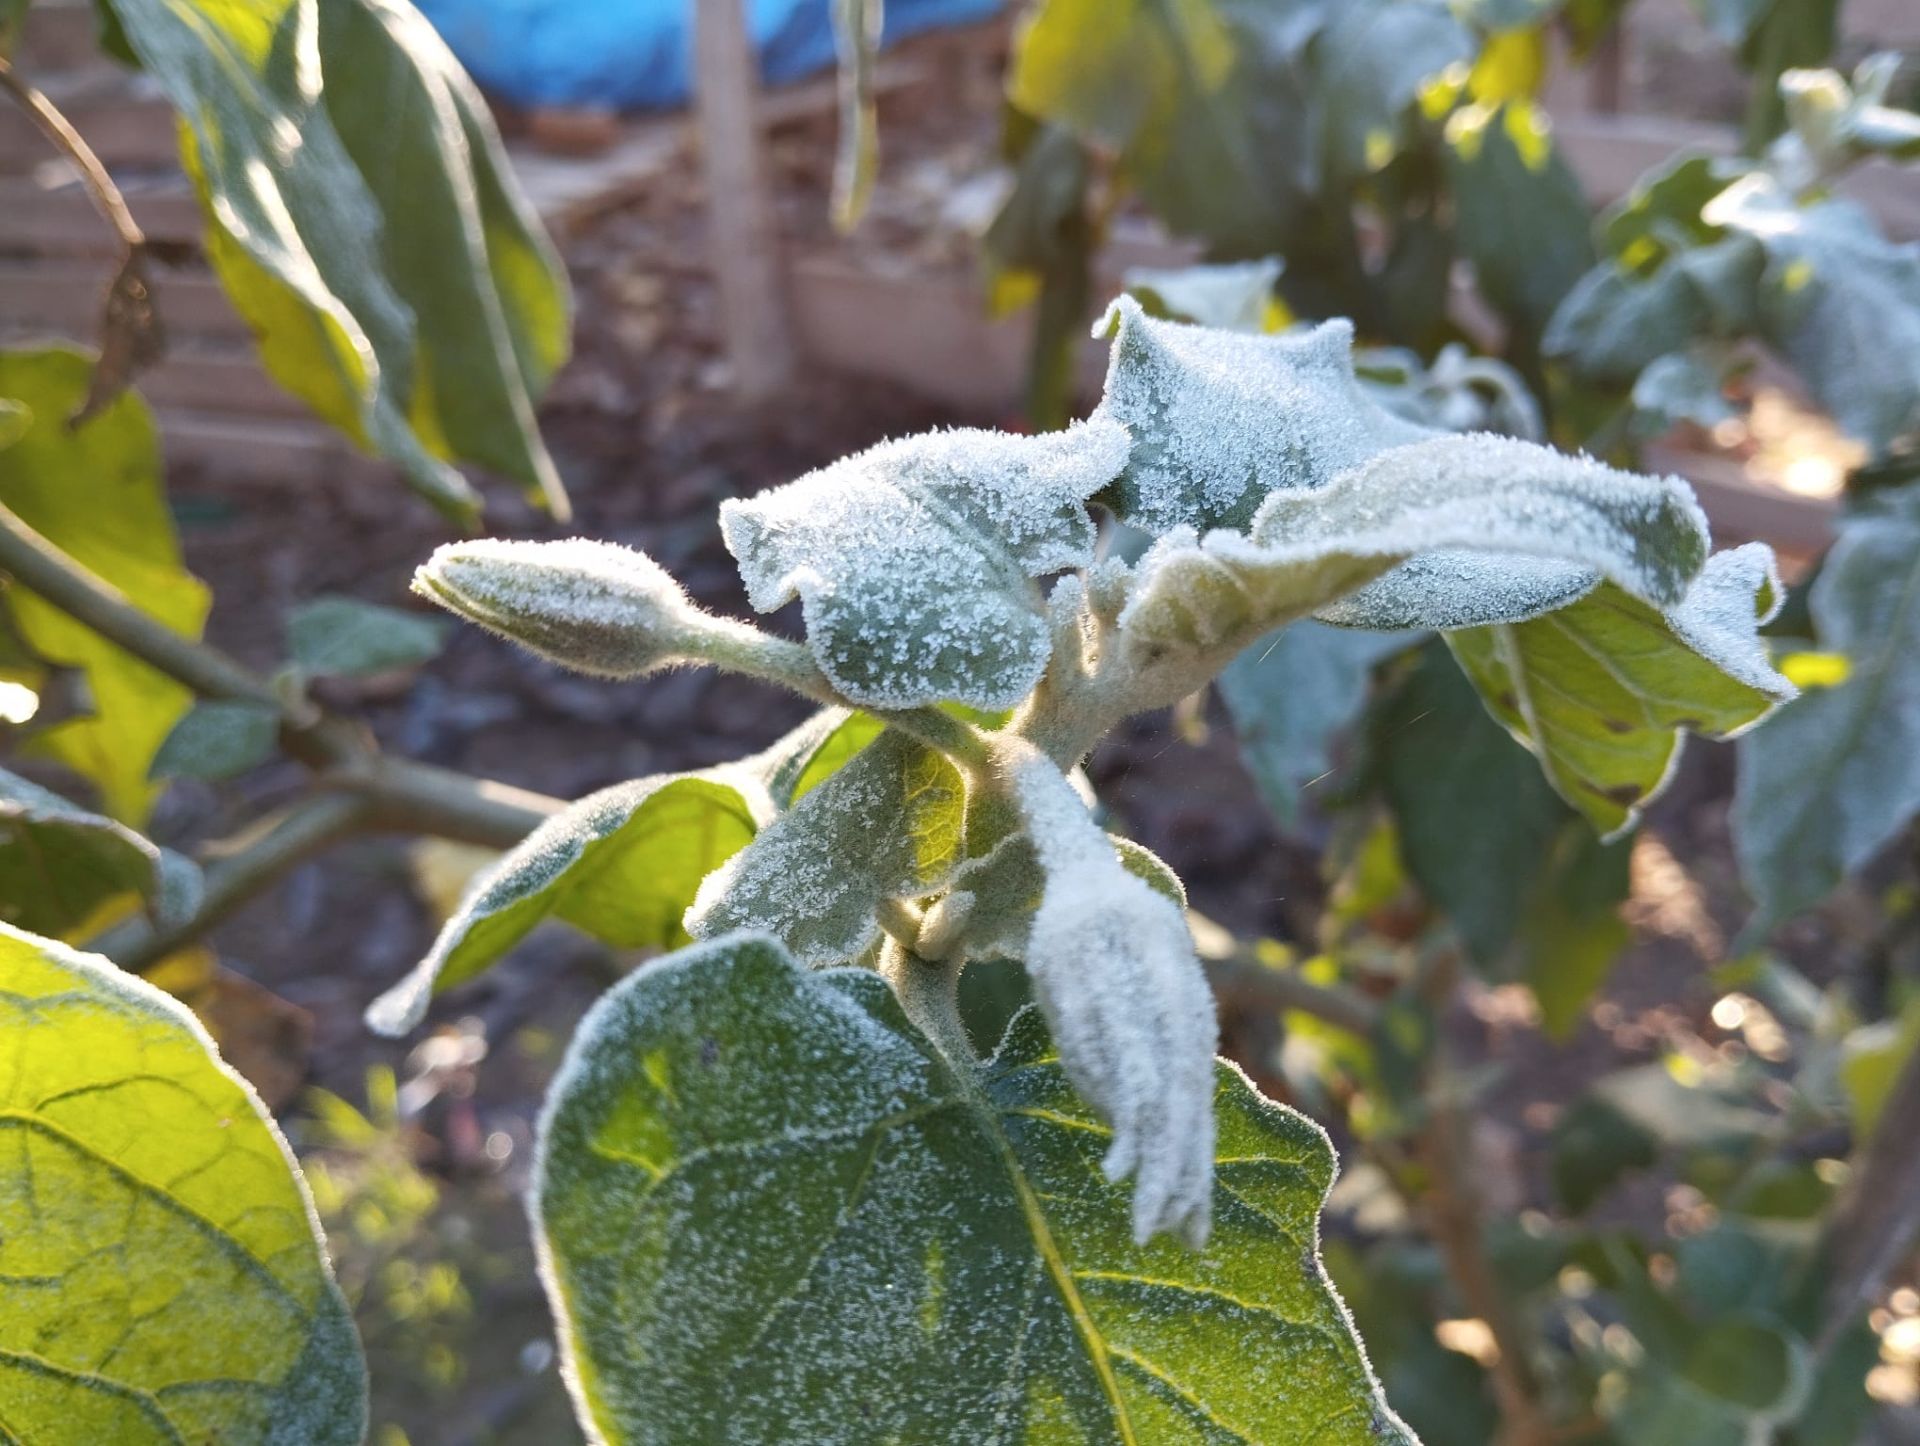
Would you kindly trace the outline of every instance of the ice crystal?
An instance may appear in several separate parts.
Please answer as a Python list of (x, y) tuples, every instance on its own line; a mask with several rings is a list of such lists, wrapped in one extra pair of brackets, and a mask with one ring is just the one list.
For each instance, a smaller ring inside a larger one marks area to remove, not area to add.
[(1351, 361), (1352, 326), (1341, 319), (1298, 334), (1258, 336), (1152, 320), (1132, 297), (1116, 299), (1095, 334), (1118, 327), (1110, 354), (1105, 396), (1094, 416), (1124, 423), (1133, 436), (1132, 454), (1109, 495), (1123, 520), (1157, 534), (1183, 524), (1203, 528), (1246, 526), (1268, 495), (1280, 489), (1315, 488), (1385, 449), (1432, 435), (1377, 406), (1356, 379)]
[[(1254, 519), (1250, 536), (1218, 530), (1201, 541), (1187, 528), (1168, 534), (1147, 552), (1121, 623), (1136, 647), (1152, 652), (1244, 641), (1360, 588), (1411, 555), (1458, 549), (1531, 556), (1597, 572), (1636, 596), (1663, 606), (1678, 602), (1707, 557), (1706, 522), (1685, 483), (1630, 474), (1529, 443), (1487, 435), (1442, 435), (1385, 452), (1319, 489), (1274, 492)], [(1579, 593), (1587, 585), (1569, 571), (1547, 568), (1528, 577), (1517, 570), (1502, 593), (1504, 605), (1527, 617)], [(1368, 614), (1368, 626), (1432, 625), (1415, 608)]]
[(416, 573), (413, 589), (462, 617), (566, 667), (606, 677), (630, 677), (698, 656), (695, 639), (703, 616), (672, 577), (647, 555), (609, 542), (576, 538), (553, 542), (477, 540), (443, 544)]
[(1203, 264), (1177, 268), (1130, 268), (1122, 277), (1126, 289), (1149, 302), (1155, 302), (1170, 317), (1209, 327), (1257, 334), (1265, 331), (1275, 285), (1284, 267), (1279, 257), (1268, 257), (1257, 260), (1233, 263)]
[(770, 612), (798, 596), (802, 603), (809, 643), (823, 671), (847, 698), (864, 706), (898, 709), (947, 699), (1000, 708), (1017, 703), (1039, 679), (1050, 654), (1049, 634), (1034, 579), (1091, 562), (1094, 534), (1084, 503), (1118, 474), (1129, 449), (1124, 427), (1098, 418), (1047, 436), (1025, 437), (975, 430), (935, 432), (888, 442), (747, 500), (723, 503), (720, 523), (755, 608)]
[(1134, 1177), (1133, 1233), (1142, 1245), (1160, 1230), (1177, 1230), (1197, 1248), (1209, 1229), (1213, 1163), (1212, 1060), (1218, 1037), (1214, 1003), (1179, 906), (1125, 868), (1060, 771), (1038, 754), (1015, 763), (1013, 781), (1023, 817), (1047, 877), (1026, 950), (1027, 967), (1069, 1080), (1110, 1124), (1114, 1137), (1102, 1165), (1109, 1181)]

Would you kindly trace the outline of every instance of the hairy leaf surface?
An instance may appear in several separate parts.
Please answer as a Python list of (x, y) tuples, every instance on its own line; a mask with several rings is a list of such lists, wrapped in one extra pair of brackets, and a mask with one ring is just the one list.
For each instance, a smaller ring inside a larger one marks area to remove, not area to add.
[[(198, 638), (210, 603), (206, 588), (185, 570), (163, 491), (158, 445), (151, 413), (138, 397), (123, 393), (76, 430), (67, 425), (87, 397), (93, 365), (87, 354), (66, 347), (0, 352), (0, 395), (23, 404), (32, 419), (28, 431), (0, 453), (0, 501), (35, 530), (122, 593), (130, 603), (172, 630)], [(143, 822), (159, 790), (149, 775), (154, 755), (193, 699), (188, 689), (21, 587), (8, 588), (5, 600), (21, 639), (45, 663), (83, 670), (93, 712), (59, 722), (33, 736), (26, 750), (71, 768), (95, 785), (107, 813), (136, 827)]]
[[(1511, 438), (1440, 435), (1381, 453), (1322, 487), (1274, 492), (1256, 515), (1249, 536), (1219, 530), (1198, 541), (1187, 528), (1164, 537), (1145, 556), (1120, 625), (1131, 643), (1146, 654), (1218, 646), (1254, 637), (1356, 590), (1414, 554), (1456, 549), (1522, 554), (1602, 573), (1630, 593), (1666, 604), (1677, 603), (1707, 557), (1706, 521), (1683, 483), (1625, 473)], [(1548, 569), (1538, 590), (1508, 590), (1501, 599), (1528, 617), (1561, 599), (1570, 581), (1567, 572)], [(1447, 608), (1459, 580), (1442, 571), (1432, 602)], [(1352, 621), (1401, 628), (1416, 619), (1361, 616)]]
[(1203, 1256), (1166, 1239), (1134, 1245), (1126, 1192), (1099, 1175), (1108, 1132), (1066, 1086), (1035, 1011), (1022, 1013), (994, 1061), (960, 1076), (907, 1020), (883, 980), (867, 971), (804, 972), (767, 939), (735, 937), (695, 947), (624, 980), (588, 1016), (546, 1106), (535, 1197), (544, 1268), (577, 1403), (596, 1440), (627, 1446), (700, 1439), (1150, 1443), (1293, 1442), (1356, 1446), (1413, 1439), (1387, 1407), (1317, 1256), (1318, 1214), (1335, 1170), (1331, 1148), (1317, 1125), (1259, 1097), (1233, 1065), (1217, 1066), (1218, 1167), (1211, 1243)]
[(539, 923), (554, 916), (618, 948), (673, 947), (688, 941), (681, 920), (704, 878), (749, 843), (772, 809), (759, 782), (744, 769), (722, 767), (697, 774), (659, 775), (618, 784), (585, 797), (543, 823), (474, 882), (423, 961), (368, 1009), (368, 1024), (380, 1033), (401, 1034), (420, 1024), (433, 995), (473, 977), (505, 955)]
[(139, 896), (156, 921), (164, 925), (188, 916), (198, 904), (204, 887), (198, 868), (184, 857), (165, 851), (124, 825), (84, 809), (26, 779), (0, 769), (0, 896), (12, 925), (39, 934), (61, 936), (95, 918), (101, 907), (129, 893)]
[(1797, 690), (1774, 669), (1757, 628), (1777, 612), (1783, 597), (1769, 548), (1751, 544), (1714, 555), (1679, 604), (1663, 612), (1609, 584), (1565, 608), (1530, 621), (1448, 634), (1448, 641), (1496, 719), (1535, 754), (1553, 787), (1607, 836), (1629, 829), (1672, 774), (1685, 732), (1726, 739), (1752, 727)]
[(967, 429), (890, 441), (748, 500), (722, 503), (721, 527), (756, 609), (770, 611), (800, 597), (810, 645), (821, 668), (843, 694), (863, 706), (898, 709), (949, 699), (989, 708), (1012, 706), (1038, 681), (1050, 654), (1050, 638), (1034, 579), (1091, 562), (1094, 534), (1084, 503), (1118, 473), (1126, 458), (1126, 432), (1108, 420), (1094, 419), (1059, 433), (1029, 438)]
[(1105, 394), (1096, 415), (1124, 424), (1133, 438), (1124, 469), (1103, 496), (1123, 521), (1158, 534), (1179, 526), (1244, 528), (1273, 491), (1318, 487), (1386, 449), (1433, 435), (1379, 407), (1353, 375), (1351, 324), (1332, 321), (1306, 331), (1275, 335), (1232, 332), (1152, 319), (1134, 298), (1125, 295), (1111, 307), (1101, 329), (1114, 329)]
[(395, 0), (277, 0), (243, 7), (203, 0), (109, 0), (127, 42), (182, 114), (184, 155), (207, 211), (209, 256), (238, 307), (260, 335), (264, 362), (279, 381), (355, 439), (399, 463), (414, 486), (455, 515), (476, 511), (478, 497), (448, 462), (468, 461), (512, 478), (563, 511), (565, 499), (534, 422), (532, 401), (568, 347), (569, 303), (560, 266), (517, 190), (484, 104), (423, 18)]
[(354, 1446), (366, 1422), (365, 1368), (348, 1310), (331, 1276), (309, 1198), (291, 1154), (251, 1089), (223, 1061), (186, 1006), (106, 962), (0, 924), (0, 1425), (13, 1438), (55, 1446), (163, 1446), (216, 1441), (242, 1446)]
[(1848, 656), (1851, 672), (1838, 686), (1810, 690), (1742, 742), (1732, 825), (1742, 876), (1760, 907), (1753, 926), (1765, 927), (1817, 902), (1894, 837), (1920, 809), (1920, 515), (1910, 498), (1872, 505), (1845, 521), (1811, 590), (1809, 603), (1821, 647)]
[(275, 752), (281, 721), (280, 710), (270, 705), (243, 700), (203, 700), (194, 704), (170, 731), (155, 756), (150, 773), (157, 778), (194, 778), (211, 781), (231, 778), (267, 761)]
[(887, 732), (814, 788), (701, 885), (685, 924), (695, 938), (711, 938), (743, 928), (775, 935), (803, 962), (814, 966), (844, 961), (861, 953), (878, 937), (873, 910), (883, 898), (926, 893), (944, 881), (962, 861), (966, 802), (964, 781), (956, 768), (940, 754), (897, 732)]

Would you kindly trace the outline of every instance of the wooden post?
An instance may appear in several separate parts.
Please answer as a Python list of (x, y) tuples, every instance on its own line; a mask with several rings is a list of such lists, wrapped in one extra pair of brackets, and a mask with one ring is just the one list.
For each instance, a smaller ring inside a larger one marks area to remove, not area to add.
[(691, 0), (695, 15), (695, 99), (707, 199), (713, 269), (718, 281), (725, 349), (738, 389), (748, 400), (763, 401), (787, 387), (794, 376), (795, 360), (779, 244), (762, 148), (763, 132), (759, 122), (757, 63), (745, 25), (742, 0)]

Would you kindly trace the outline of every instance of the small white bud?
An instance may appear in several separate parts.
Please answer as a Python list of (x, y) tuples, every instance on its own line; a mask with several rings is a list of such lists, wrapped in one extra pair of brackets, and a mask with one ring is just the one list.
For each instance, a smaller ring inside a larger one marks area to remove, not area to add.
[(1029, 936), (1027, 966), (1068, 1078), (1112, 1127), (1113, 1141), (1103, 1165), (1110, 1181), (1134, 1176), (1133, 1235), (1143, 1244), (1161, 1230), (1177, 1231), (1196, 1249), (1205, 1242), (1210, 1223), (1214, 1144), (1214, 1057), (1218, 1036), (1214, 1002), (1180, 908), (1120, 865), (1109, 842), (1058, 770), (1037, 755), (1015, 766), (1016, 794), (1048, 878)]
[(477, 540), (443, 544), (416, 573), (412, 589), (460, 616), (561, 665), (587, 673), (616, 678), (631, 677), (697, 657), (704, 616), (665, 570), (645, 554), (613, 543), (577, 538), (554, 542)]

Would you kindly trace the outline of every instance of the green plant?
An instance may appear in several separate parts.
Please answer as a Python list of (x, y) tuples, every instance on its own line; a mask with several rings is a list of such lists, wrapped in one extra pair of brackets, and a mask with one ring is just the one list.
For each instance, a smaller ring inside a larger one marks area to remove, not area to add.
[[(1903, 1015), (1874, 1021), (1760, 953), (1722, 970), (1760, 1060), (1685, 1054), (1601, 1085), (1562, 1118), (1554, 1176), (1565, 1218), (1502, 1229), (1479, 1194), (1469, 1120), (1477, 1084), (1447, 1043), (1444, 1016), (1464, 971), (1530, 982), (1553, 1029), (1576, 1018), (1618, 940), (1626, 834), (1666, 785), (1686, 733), (1726, 736), (1846, 693), (1794, 697), (1762, 634), (1783, 600), (1766, 548), (1715, 553), (1687, 487), (1478, 429), (1539, 433), (1557, 297), (1516, 289), (1511, 367), (1446, 348), (1448, 326), (1396, 320), (1375, 291), (1398, 277), (1431, 312), (1434, 251), (1493, 243), (1467, 210), (1439, 220), (1435, 165), (1535, 170), (1526, 31), (1491, 4), (1451, 13), (1402, 0), (1275, 31), (1268, 51), (1203, 5), (1182, 11), (1193, 56), (1251, 88), (1267, 64), (1336, 119), (1281, 204), (1153, 150), (1190, 112), (1179, 65), (1141, 93), (1183, 98), (1125, 136), (1142, 188), (1199, 205), (1281, 212), (1291, 299), (1363, 310), (1373, 348), (1343, 322), (1271, 336), (1273, 268), (1144, 278), (1101, 322), (1112, 346), (1105, 398), (1089, 419), (1040, 437), (963, 430), (899, 439), (722, 510), (721, 529), (757, 610), (800, 602), (801, 641), (701, 611), (653, 560), (605, 542), (454, 541), (421, 566), (422, 595), (554, 661), (602, 677), (715, 665), (800, 693), (823, 711), (757, 756), (695, 773), (637, 779), (565, 806), (380, 754), (308, 684), (430, 656), (439, 632), (418, 618), (334, 598), (289, 618), (286, 667), (261, 678), (197, 639), (206, 593), (182, 569), (162, 502), (151, 419), (126, 385), (152, 337), (138, 302), (149, 255), (106, 176), (28, 85), (0, 71), (87, 175), (128, 248), (100, 348), (0, 355), (0, 566), (9, 574), (7, 679), (41, 706), (23, 754), (92, 786), (98, 810), (0, 774), (0, 1085), (0, 1429), (35, 1440), (357, 1441), (366, 1429), (365, 1369), (297, 1165), (186, 1009), (136, 979), (295, 862), (349, 834), (378, 827), (510, 847), (368, 1021), (397, 1034), (552, 918), (621, 948), (666, 951), (613, 988), (582, 1022), (542, 1118), (533, 1210), (544, 1275), (583, 1429), (599, 1440), (1332, 1440), (1509, 1439), (1852, 1440), (1871, 1304), (1911, 1236), (1903, 1129), (1920, 1077)], [(116, 33), (191, 118), (182, 140), (209, 213), (209, 254), (295, 389), (451, 512), (472, 511), (451, 460), (479, 461), (555, 497), (529, 404), (565, 347), (565, 290), (458, 73), (407, 9), (367, 0), (248, 7), (112, 3)], [(1363, 698), (1367, 735), (1315, 959), (1210, 941), (1207, 962), (1285, 1011), (1296, 1097), (1355, 1141), (1348, 1193), (1427, 1210), (1424, 1232), (1320, 1242), (1336, 1156), (1326, 1131), (1219, 1059), (1210, 981), (1172, 869), (1100, 823), (1079, 763), (1112, 728), (1220, 681), (1282, 810)], [(137, 833), (165, 776), (231, 777), (281, 752), (310, 766), (313, 786), (204, 871)], [(344, 1105), (322, 1102), (322, 1125), (367, 1149), (365, 1175), (323, 1164), (316, 1193), (359, 1234), (342, 1279), (365, 1304), (385, 1225), (429, 1209), (427, 1182)], [(1864, 77), (1865, 101), (1792, 79), (1819, 116), (1753, 174), (1799, 176), (1794, 215), (1817, 208), (1833, 163), (1903, 132)], [(1700, 1227), (1671, 1253), (1581, 1217), (1616, 1182), (1656, 1164), (1685, 1174)], [(452, 1311), (457, 1285), (406, 1247), (383, 1300)], [(1085, 241), (1086, 210), (1038, 207), (1046, 267)], [(1890, 492), (1862, 511), (1861, 558), (1892, 550), (1906, 505)], [(1393, 242), (1356, 271), (1340, 249), (1376, 207)], [(1173, 13), (1135, 8), (1110, 30), (1121, 53), (1153, 27)], [(1199, 134), (1227, 163), (1263, 153), (1233, 126)], [(1470, 67), (1436, 92), (1407, 76), (1440, 54)], [(1429, 1318), (1443, 1291), (1469, 1316), (1447, 1344)], [(843, 201), (857, 212), (871, 133), (850, 154)], [(845, 5), (842, 37), (855, 52), (875, 10)], [(1815, 596), (1820, 647), (1854, 645)], [(1662, 270), (1619, 252), (1629, 288)]]

